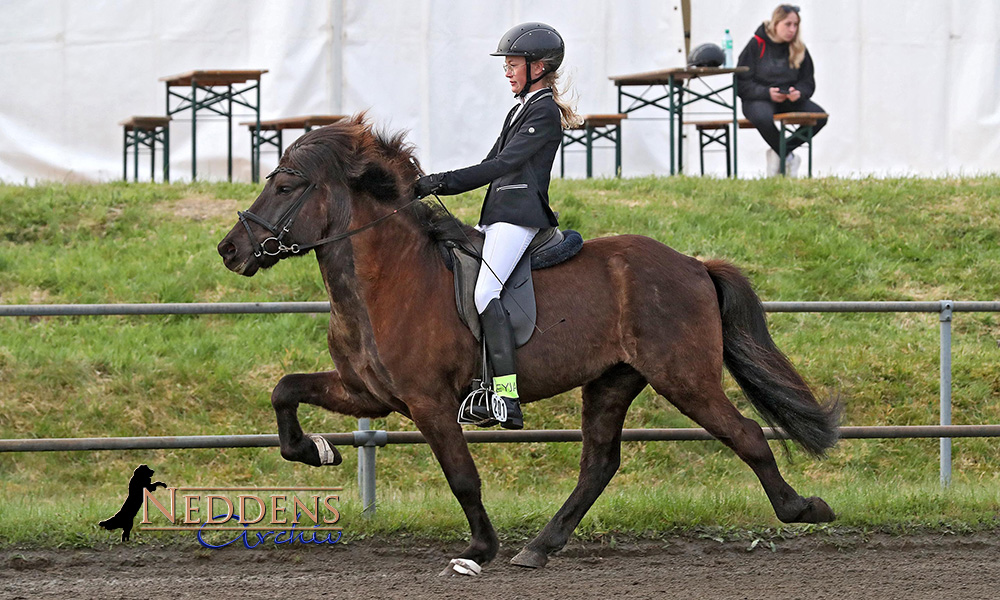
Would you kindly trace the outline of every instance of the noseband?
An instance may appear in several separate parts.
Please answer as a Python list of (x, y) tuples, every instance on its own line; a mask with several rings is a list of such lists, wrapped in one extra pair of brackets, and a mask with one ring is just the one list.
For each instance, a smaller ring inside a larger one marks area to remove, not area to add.
[[(373, 227), (402, 210), (419, 201), (419, 197), (357, 229), (332, 236), (307, 244), (297, 244), (285, 245), (284, 240), (309, 196), (316, 189), (316, 183), (311, 183), (281, 216), (275, 225), (249, 211), (238, 211), (239, 220), (245, 227), (254, 249), (254, 256), (259, 259), (262, 255), (275, 256), (285, 253), (296, 254), (302, 253), (322, 245), (345, 239)], [(259, 243), (250, 228), (249, 220), (267, 229), (273, 235)], [(265, 178), (268, 179), (277, 173), (288, 173), (309, 181), (305, 173), (295, 169), (279, 166)], [(268, 250), (268, 244), (273, 243), (273, 250)]]

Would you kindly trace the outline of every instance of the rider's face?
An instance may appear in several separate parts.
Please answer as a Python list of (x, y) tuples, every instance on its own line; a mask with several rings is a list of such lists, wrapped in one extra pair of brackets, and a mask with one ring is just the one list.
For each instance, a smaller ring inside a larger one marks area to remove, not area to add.
[(512, 93), (516, 95), (523, 89), (527, 82), (526, 61), (525, 57), (510, 56), (505, 58), (504, 68), (506, 76), (510, 84)]

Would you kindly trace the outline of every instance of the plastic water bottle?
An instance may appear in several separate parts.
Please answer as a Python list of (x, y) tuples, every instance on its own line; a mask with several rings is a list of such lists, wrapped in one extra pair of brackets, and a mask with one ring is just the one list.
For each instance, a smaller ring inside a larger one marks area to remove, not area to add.
[(733, 41), (728, 28), (725, 32), (722, 45), (725, 57), (724, 68), (734, 68), (733, 55)]

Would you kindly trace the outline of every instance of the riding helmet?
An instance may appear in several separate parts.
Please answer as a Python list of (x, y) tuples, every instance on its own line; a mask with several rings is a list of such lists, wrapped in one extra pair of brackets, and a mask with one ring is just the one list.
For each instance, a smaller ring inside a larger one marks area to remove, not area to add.
[(718, 67), (724, 64), (725, 60), (725, 54), (721, 47), (712, 43), (706, 43), (698, 46), (690, 53), (688, 60), (688, 66), (693, 67)]
[(530, 22), (520, 24), (513, 27), (502, 36), (497, 49), (491, 56), (523, 56), (528, 63), (539, 61), (545, 61), (547, 72), (554, 71), (561, 65), (565, 51), (565, 44), (560, 34), (552, 27), (542, 23)]

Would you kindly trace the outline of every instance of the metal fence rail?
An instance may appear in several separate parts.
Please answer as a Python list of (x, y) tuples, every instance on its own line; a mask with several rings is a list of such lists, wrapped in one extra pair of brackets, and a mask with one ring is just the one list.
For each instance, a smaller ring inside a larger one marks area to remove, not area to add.
[[(152, 436), (145, 437), (64, 438), (0, 439), (0, 452), (95, 451), (118, 450), (227, 448), (252, 448), (279, 447), (277, 434), (247, 435)], [(1000, 424), (994, 425), (906, 426), (849, 426), (838, 429), (840, 439), (897, 439), (985, 437), (1000, 437)], [(531, 430), (463, 431), (467, 443), (481, 443), (582, 442), (582, 431), (577, 429), (558, 430)], [(416, 431), (397, 431), (365, 430), (348, 433), (326, 433), (322, 435), (335, 445), (361, 447), (379, 447), (395, 444), (426, 444), (423, 434)], [(622, 441), (705, 441), (716, 439), (703, 428), (665, 428), (661, 429), (624, 429)], [(767, 439), (788, 439), (784, 432), (766, 427), (762, 429)]]
[[(1000, 425), (956, 426), (951, 425), (951, 321), (954, 312), (1000, 312), (1000, 302), (941, 301), (858, 302), (763, 302), (766, 312), (863, 313), (921, 312), (938, 314), (940, 325), (939, 383), (940, 393), (940, 426), (880, 427), (845, 427), (840, 430), (843, 439), (940, 437), (940, 479), (943, 486), (949, 485), (951, 478), (951, 437), (1000, 437)], [(28, 316), (222, 315), (233, 314), (323, 313), (330, 311), (329, 302), (269, 302), (265, 303), (207, 303), (36, 305), (0, 305), (0, 316)], [(278, 445), (276, 435), (232, 436), (188, 436), (153, 438), (89, 438), (54, 440), (0, 440), (0, 452), (176, 448), (263, 447)], [(333, 443), (359, 446), (359, 481), (366, 513), (374, 510), (375, 448), (386, 443), (423, 443), (423, 437), (417, 432), (391, 432), (371, 431), (369, 419), (359, 419), (359, 431), (347, 434), (328, 434)], [(526, 431), (465, 432), (468, 442), (581, 441), (579, 430), (530, 430)], [(694, 428), (671, 429), (626, 430), (622, 440), (682, 440), (713, 439), (703, 430)], [(780, 433), (765, 429), (766, 434), (773, 439)]]

